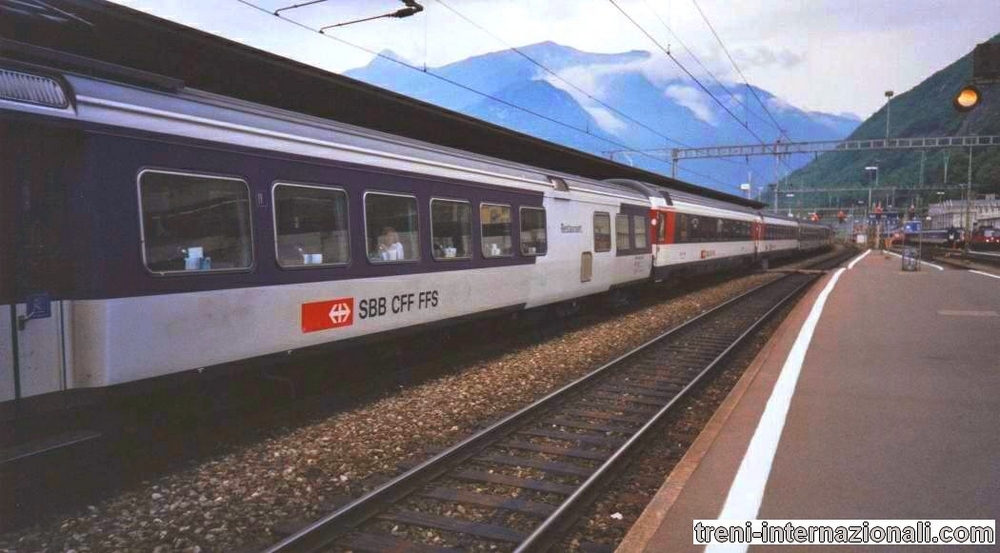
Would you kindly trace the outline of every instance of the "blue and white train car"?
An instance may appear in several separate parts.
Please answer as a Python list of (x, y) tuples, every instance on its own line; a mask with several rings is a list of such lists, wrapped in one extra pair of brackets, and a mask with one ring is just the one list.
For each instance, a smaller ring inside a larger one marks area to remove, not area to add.
[(545, 306), (665, 278), (671, 273), (712, 271), (798, 251), (798, 223), (731, 204), (628, 180), (596, 181), (495, 159), (194, 90), (172, 79), (101, 65), (102, 76), (77, 74), (0, 58), (0, 341), (0, 410), (12, 400), (86, 394), (86, 390), (116, 389), (297, 350), (348, 343), (476, 317)]
[(0, 402), (63, 391), (110, 387), (295, 350), (477, 316), (553, 304), (650, 279), (649, 196), (629, 187), (558, 174), (192, 90), (165, 80), (123, 82), (61, 72), (0, 59), (0, 125), (4, 146), (0, 176)]

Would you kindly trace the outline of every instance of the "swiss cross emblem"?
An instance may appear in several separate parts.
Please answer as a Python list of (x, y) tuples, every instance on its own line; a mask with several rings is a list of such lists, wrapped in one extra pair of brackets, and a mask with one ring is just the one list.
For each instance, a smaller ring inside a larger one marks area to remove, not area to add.
[(341, 298), (327, 301), (305, 303), (301, 305), (301, 324), (303, 333), (307, 333), (352, 325), (354, 312), (353, 306), (354, 298)]

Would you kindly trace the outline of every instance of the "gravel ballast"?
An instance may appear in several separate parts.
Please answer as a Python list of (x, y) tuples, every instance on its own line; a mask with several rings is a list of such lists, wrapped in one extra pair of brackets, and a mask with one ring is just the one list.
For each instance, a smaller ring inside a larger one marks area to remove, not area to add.
[(556, 338), (473, 363), (449, 375), (405, 389), (362, 406), (304, 426), (274, 432), (273, 436), (138, 486), (103, 501), (39, 525), (0, 537), (0, 551), (113, 551), (192, 552), (253, 550), (278, 540), (273, 527), (290, 519), (312, 520), (328, 512), (330, 503), (362, 494), (378, 476), (398, 473), (397, 462), (427, 457), (426, 448), (448, 446), (486, 422), (525, 405), (708, 308), (779, 276), (762, 272), (738, 278), (583, 328), (572, 330)]

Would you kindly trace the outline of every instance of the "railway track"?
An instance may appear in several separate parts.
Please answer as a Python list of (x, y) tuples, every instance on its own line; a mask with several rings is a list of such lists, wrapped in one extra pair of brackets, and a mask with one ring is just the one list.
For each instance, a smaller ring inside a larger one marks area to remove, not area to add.
[(969, 262), (995, 266), (1000, 265), (1000, 252), (977, 251), (972, 250), (961, 252), (957, 252), (943, 248), (934, 248), (930, 251), (932, 259), (964, 268), (968, 268)]
[[(957, 268), (977, 268), (976, 263), (980, 266), (1000, 266), (1000, 251), (980, 251), (972, 250), (966, 251), (930, 245), (923, 245), (922, 255), (924, 259), (941, 263)], [(901, 253), (902, 248), (895, 244), (890, 251)], [(913, 244), (907, 244), (907, 247), (918, 247)]]
[[(741, 295), (694, 318), (452, 446), (365, 495), (269, 547), (268, 553), (338, 549), (365, 551), (445, 551), (463, 549), (542, 551), (560, 543), (581, 512), (637, 450), (649, 433), (678, 402), (774, 313), (819, 276), (793, 273)], [(840, 255), (816, 268), (835, 267), (846, 258)], [(436, 545), (426, 544), (428, 534), (440, 538)]]

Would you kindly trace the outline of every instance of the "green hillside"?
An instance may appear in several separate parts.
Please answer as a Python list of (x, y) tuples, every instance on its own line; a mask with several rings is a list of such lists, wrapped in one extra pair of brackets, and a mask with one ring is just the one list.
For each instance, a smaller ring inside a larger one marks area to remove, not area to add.
[[(1000, 84), (979, 88), (983, 93), (983, 103), (971, 112), (962, 114), (953, 108), (951, 100), (972, 75), (972, 52), (931, 76), (914, 88), (893, 98), (891, 109), (891, 138), (930, 136), (1000, 135)], [(914, 187), (920, 183), (921, 152), (870, 151), (872, 152), (827, 153), (788, 176), (788, 184), (796, 188), (851, 187), (865, 188), (864, 194), (857, 193), (857, 199), (866, 197), (870, 178), (863, 167), (875, 164), (879, 165), (879, 187)], [(926, 151), (923, 182), (927, 185), (938, 185), (946, 181), (950, 185), (967, 183), (969, 152), (967, 148), (952, 148), (947, 150), (935, 149)], [(978, 193), (1000, 192), (1000, 148), (975, 148), (973, 156), (973, 183)], [(854, 139), (884, 138), (886, 130), (886, 108), (884, 107), (863, 123), (849, 138)], [(897, 204), (914, 201), (918, 193), (897, 193)], [(961, 196), (961, 190), (949, 190), (946, 197), (957, 198)], [(825, 195), (814, 194), (810, 204), (826, 200)], [(933, 194), (923, 192), (920, 204), (928, 201)], [(945, 155), (948, 159), (947, 180), (944, 174)], [(990, 42), (1000, 41), (998, 34)], [(921, 47), (932, 47), (932, 41)]]

